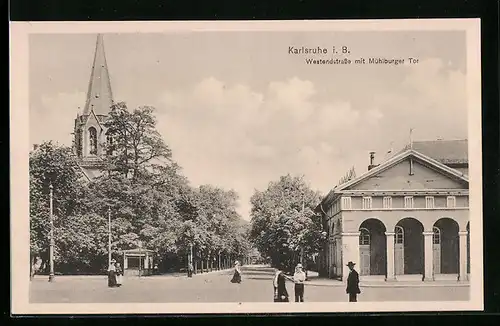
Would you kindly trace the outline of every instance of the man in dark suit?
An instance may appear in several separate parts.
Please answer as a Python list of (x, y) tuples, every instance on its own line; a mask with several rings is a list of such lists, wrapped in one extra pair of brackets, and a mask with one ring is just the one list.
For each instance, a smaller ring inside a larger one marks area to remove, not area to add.
[(349, 302), (357, 302), (357, 295), (361, 293), (360, 291), (359, 284), (359, 277), (358, 273), (354, 268), (355, 264), (351, 261), (349, 261), (347, 265), (349, 267), (350, 271), (350, 272), (347, 279), (347, 283), (346, 292), (349, 296)]

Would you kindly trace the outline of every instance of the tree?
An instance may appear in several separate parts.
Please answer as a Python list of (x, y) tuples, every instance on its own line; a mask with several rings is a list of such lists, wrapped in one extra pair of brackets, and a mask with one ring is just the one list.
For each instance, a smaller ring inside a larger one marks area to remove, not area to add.
[(149, 106), (142, 106), (130, 112), (123, 101), (113, 105), (109, 115), (104, 124), (107, 129), (108, 141), (105, 145), (108, 160), (107, 171), (116, 171), (127, 176), (131, 172), (134, 180), (137, 180), (139, 176), (145, 176), (147, 173), (147, 169), (157, 162), (169, 162), (171, 158), (171, 150), (165, 143), (156, 129), (156, 119), (154, 115), (154, 108)]
[(55, 238), (61, 235), (60, 225), (64, 222), (66, 217), (70, 216), (78, 212), (83, 185), (81, 181), (82, 173), (75, 160), (70, 148), (58, 145), (52, 142), (45, 142), (39, 146), (35, 151), (30, 152), (29, 160), (30, 194), (30, 249), (32, 257), (39, 255), (44, 261), (48, 260), (49, 238), (50, 227), (49, 190), (49, 185), (53, 185), (53, 209), (55, 224)]
[(314, 209), (320, 201), (320, 194), (310, 189), (302, 177), (293, 177), (287, 174), (275, 182), (271, 182), (265, 191), (256, 191), (251, 199), (251, 237), (258, 250), (264, 255), (270, 257), (273, 265), (289, 269), (296, 263), (300, 254), (309, 255), (319, 252), (325, 238), (320, 218), (314, 214)]

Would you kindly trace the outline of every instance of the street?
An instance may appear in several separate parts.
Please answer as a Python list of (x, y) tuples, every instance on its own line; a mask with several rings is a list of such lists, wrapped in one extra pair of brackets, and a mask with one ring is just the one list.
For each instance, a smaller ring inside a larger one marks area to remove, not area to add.
[[(118, 288), (108, 288), (106, 276), (58, 276), (53, 284), (47, 281), (47, 277), (39, 276), (33, 279), (30, 285), (30, 303), (149, 303), (224, 302), (273, 302), (273, 290), (272, 283), (273, 271), (270, 267), (256, 266), (243, 266), (242, 271), (242, 284), (234, 284), (230, 282), (232, 270), (228, 270), (196, 275), (190, 279), (184, 276), (172, 276), (132, 277), (126, 279), (122, 287)], [(366, 287), (360, 286), (362, 292), (357, 301), (364, 302), (397, 301), (466, 301), (469, 297), (469, 287), (399, 287), (395, 288), (385, 287)], [(348, 301), (344, 286), (314, 285), (306, 283), (305, 294), (305, 301), (314, 302), (335, 302)], [(293, 284), (288, 282), (287, 287), (292, 302), (294, 299)]]

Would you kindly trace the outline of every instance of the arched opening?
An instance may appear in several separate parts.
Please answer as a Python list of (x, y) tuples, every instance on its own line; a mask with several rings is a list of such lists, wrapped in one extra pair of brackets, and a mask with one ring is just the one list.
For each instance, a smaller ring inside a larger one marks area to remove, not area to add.
[(468, 222), (466, 227), (467, 233), (467, 273), (470, 274), (470, 237), (469, 222)]
[(89, 133), (89, 153), (92, 155), (97, 155), (97, 130), (93, 127), (91, 127), (88, 129)]
[[(459, 270), (459, 226), (457, 222), (450, 218), (440, 218), (434, 225), (434, 230), (438, 230), (439, 234), (439, 243), (434, 242), (433, 246), (433, 256), (434, 274), (458, 274)], [(436, 231), (435, 236), (436, 238)]]
[(328, 262), (329, 264), (328, 269), (330, 277), (334, 277), (335, 275), (335, 268), (336, 250), (336, 246), (335, 233), (336, 235), (335, 221), (332, 222), (330, 233), (331, 231), (331, 237), (330, 235), (328, 243), (329, 247), (329, 251)]
[(423, 274), (424, 268), (424, 248), (423, 231), (424, 229), (422, 223), (413, 218), (404, 218), (398, 222), (395, 228), (395, 257), (394, 261), (395, 265), (395, 271), (396, 275), (407, 274)]
[[(334, 261), (335, 269), (334, 267), (335, 272), (335, 276), (339, 276), (342, 275), (343, 268), (342, 261), (342, 251), (341, 239), (337, 237), (334, 241), (335, 245), (334, 249), (335, 255)], [(341, 233), (342, 231), (342, 225), (340, 219), (338, 219), (335, 224), (335, 234), (337, 235)]]
[(385, 235), (386, 229), (383, 223), (377, 219), (366, 219), (361, 225), (359, 229), (360, 233), (359, 239), (360, 257), (360, 275), (386, 275), (387, 262), (386, 237)]

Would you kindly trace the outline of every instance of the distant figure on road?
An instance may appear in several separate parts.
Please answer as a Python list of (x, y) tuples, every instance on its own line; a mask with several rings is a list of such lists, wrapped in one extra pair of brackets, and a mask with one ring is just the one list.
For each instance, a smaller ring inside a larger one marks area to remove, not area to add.
[(286, 287), (286, 279), (290, 279), (290, 278), (286, 276), (280, 268), (276, 268), (275, 270), (275, 274), (273, 279), (274, 295), (274, 302), (289, 302), (289, 296)]
[(239, 260), (235, 262), (235, 267), (233, 276), (231, 280), (232, 283), (241, 283), (241, 272)]
[(191, 278), (193, 274), (193, 270), (194, 270), (192, 262), (189, 262), (188, 264), (187, 275), (190, 279)]
[(112, 259), (108, 268), (108, 287), (115, 287), (116, 285), (116, 269), (115, 265), (116, 261), (113, 259)]
[(118, 261), (115, 265), (116, 284), (117, 287), (120, 287), (123, 283), (123, 270), (119, 262)]
[(359, 276), (358, 272), (354, 269), (355, 264), (351, 261), (349, 261), (347, 265), (349, 267), (350, 271), (350, 272), (347, 279), (347, 283), (346, 292), (349, 296), (349, 302), (357, 302), (357, 295), (361, 293), (359, 286)]
[(293, 278), (293, 280), (295, 284), (294, 288), (295, 296), (295, 302), (304, 302), (304, 282), (306, 278), (306, 274), (303, 270), (303, 267), (301, 263), (297, 264)]

